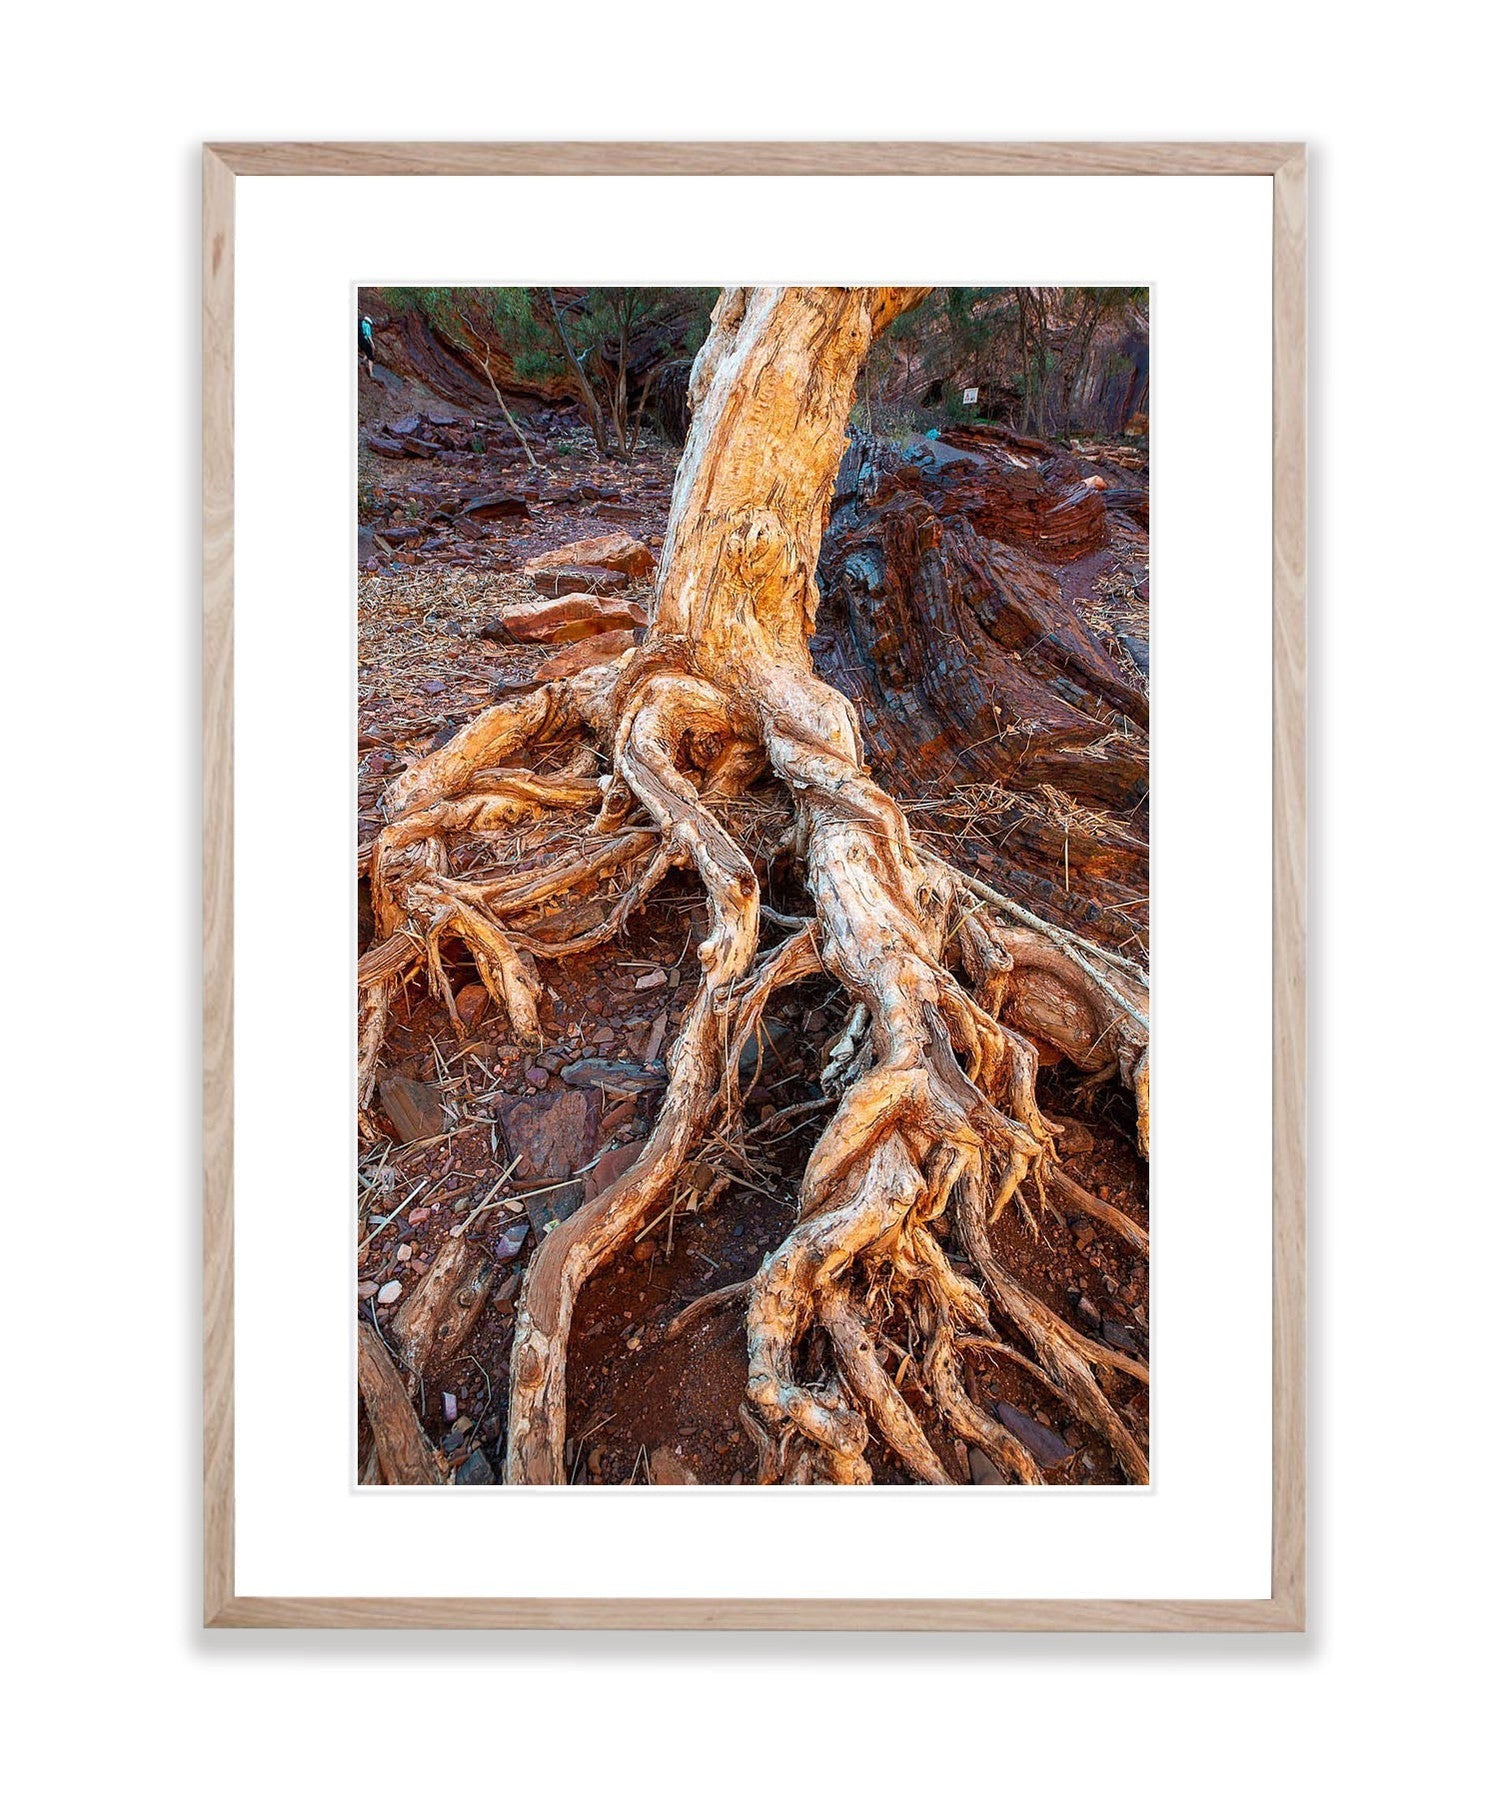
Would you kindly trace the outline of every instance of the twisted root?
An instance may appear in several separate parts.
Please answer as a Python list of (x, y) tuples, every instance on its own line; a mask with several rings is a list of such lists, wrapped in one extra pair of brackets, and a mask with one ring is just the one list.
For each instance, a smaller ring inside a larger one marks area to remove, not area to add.
[[(1041, 1040), (1099, 1079), (1117, 1072), (1136, 1093), (1142, 1143), (1148, 1140), (1148, 1000), (1135, 973), (1026, 914), (1019, 923), (913, 841), (903, 813), (864, 773), (848, 702), (815, 679), (798, 683), (795, 707), (749, 706), (717, 684), (654, 661), (623, 681), (546, 689), (488, 713), (393, 786), (371, 860), (372, 888), (387, 937), (361, 960), (361, 1099), (367, 1103), (393, 993), (421, 971), (457, 1017), (440, 950), (460, 939), (518, 1039), (539, 1039), (533, 958), (573, 955), (609, 940), (672, 867), (693, 866), (707, 893), (711, 930), (698, 951), (702, 979), (667, 1060), (668, 1084), (657, 1122), (634, 1167), (550, 1233), (532, 1256), (520, 1298), (512, 1358), (507, 1480), (544, 1483), (563, 1479), (568, 1329), (583, 1283), (637, 1234), (713, 1130), (732, 1142), (742, 1119), (738, 1068), (776, 991), (821, 970), (842, 984), (855, 1009), (823, 1077), (838, 1105), (804, 1170), (796, 1225), (743, 1289), (749, 1352), (748, 1408), (765, 1481), (868, 1483), (871, 1430), (917, 1481), (945, 1485), (967, 1477), (940, 1454), (929, 1432), (982, 1449), (1010, 1480), (1034, 1485), (1044, 1478), (1032, 1454), (969, 1394), (963, 1357), (986, 1352), (1015, 1362), (1108, 1443), (1127, 1480), (1148, 1479), (1146, 1458), (1096, 1380), (1098, 1368), (1147, 1380), (1143, 1364), (1079, 1333), (1024, 1288), (997, 1256), (990, 1226), (1013, 1201), (1036, 1228), (1024, 1191), (1044, 1210), (1050, 1182), (1139, 1247), (1144, 1233), (1063, 1176), (1035, 1091)], [(792, 934), (757, 960), (761, 896), (752, 865), (707, 802), (742, 789), (767, 763), (794, 796), (793, 845), (803, 861), (816, 919), (778, 921)], [(539, 872), (455, 876), (448, 839), (503, 831), (545, 815), (597, 807), (584, 845)], [(555, 940), (528, 924), (548, 902), (618, 874), (627, 882), (602, 923)], [(613, 777), (590, 775), (590, 750), (545, 777), (491, 764), (590, 732), (610, 745)], [(932, 1226), (949, 1211), (977, 1282), (954, 1267)]]

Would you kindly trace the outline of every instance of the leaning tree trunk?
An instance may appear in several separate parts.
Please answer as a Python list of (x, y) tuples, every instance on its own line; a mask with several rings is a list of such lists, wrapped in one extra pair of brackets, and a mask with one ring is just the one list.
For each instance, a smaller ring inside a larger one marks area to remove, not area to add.
[[(1023, 912), (917, 843), (901, 808), (866, 771), (854, 704), (814, 672), (809, 646), (819, 604), (815, 574), (858, 372), (873, 337), (923, 289), (726, 290), (692, 376), (693, 410), (646, 640), (634, 653), (489, 710), (388, 788), (371, 880), (383, 940), (362, 959), (361, 1097), (367, 1101), (392, 997), (421, 968), (452, 1004), (440, 947), (460, 938), (521, 1040), (538, 1038), (534, 958), (574, 954), (604, 943), (673, 866), (696, 870), (711, 916), (696, 994), (667, 1059), (668, 1091), (636, 1165), (543, 1238), (527, 1268), (512, 1350), (507, 1480), (562, 1481), (569, 1331), (578, 1295), (661, 1207), (711, 1134), (738, 1131), (738, 1061), (776, 990), (822, 971), (843, 984), (855, 1013), (823, 1076), (838, 1107), (805, 1165), (796, 1225), (746, 1285), (748, 1406), (765, 1480), (868, 1482), (871, 1427), (918, 1481), (956, 1480), (882, 1358), (881, 1336), (914, 1342), (933, 1423), (986, 1452), (1015, 1481), (1042, 1478), (1031, 1453), (969, 1396), (961, 1364), (971, 1350), (1012, 1358), (1107, 1440), (1127, 1480), (1146, 1478), (1146, 1458), (1094, 1378), (1100, 1367), (1146, 1379), (1142, 1364), (1075, 1331), (1031, 1294), (997, 1256), (989, 1226), (1027, 1182), (1044, 1205), (1056, 1134), (1036, 1104), (1039, 1038), (1091, 1071), (1117, 1070), (1136, 1097), (1142, 1148), (1148, 1141), (1148, 1036), (1145, 982), (1130, 963)], [(766, 913), (753, 861), (732, 827), (734, 799), (762, 782), (777, 785), (792, 807), (787, 840), (811, 903), (805, 918)], [(472, 876), (460, 845), (548, 812), (590, 816), (572, 854), (535, 871)], [(560, 940), (536, 930), (549, 902), (594, 888), (608, 870), (628, 883), (605, 922)], [(955, 1267), (932, 1225), (946, 1211), (978, 1281)]]

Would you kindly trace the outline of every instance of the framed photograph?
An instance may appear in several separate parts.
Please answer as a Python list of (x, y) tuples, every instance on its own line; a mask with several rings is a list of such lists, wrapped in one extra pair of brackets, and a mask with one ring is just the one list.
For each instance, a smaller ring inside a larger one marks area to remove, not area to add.
[(205, 1621), (212, 1626), (1298, 1631), (1304, 1626), (1304, 1065), (1305, 153), (1299, 144), (625, 144), (218, 144), (204, 150)]

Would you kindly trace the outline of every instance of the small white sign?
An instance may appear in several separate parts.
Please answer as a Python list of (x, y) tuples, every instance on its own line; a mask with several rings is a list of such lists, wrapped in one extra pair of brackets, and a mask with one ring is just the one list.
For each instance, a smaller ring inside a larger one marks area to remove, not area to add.
[(979, 396), (979, 388), (975, 386), (964, 389), (961, 402), (966, 406), (972, 406), (977, 404)]

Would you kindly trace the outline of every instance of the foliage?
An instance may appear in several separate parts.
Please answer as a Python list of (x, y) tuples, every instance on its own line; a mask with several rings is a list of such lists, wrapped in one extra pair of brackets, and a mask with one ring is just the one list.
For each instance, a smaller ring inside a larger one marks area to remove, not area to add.
[[(1138, 363), (1118, 347), (1133, 338), (1143, 347), (1148, 331), (1148, 289), (1135, 287), (1097, 288), (954, 287), (935, 289), (921, 305), (897, 320), (873, 347), (863, 379), (868, 395), (856, 416), (861, 424), (873, 416), (881, 430), (920, 407), (934, 419), (991, 419), (1043, 437), (1092, 427), (1106, 379), (1129, 380)], [(978, 406), (964, 406), (963, 391), (978, 387)]]
[[(890, 435), (916, 432), (946, 420), (989, 419), (1043, 437), (1123, 425), (1122, 411), (1143, 410), (1148, 389), (1148, 289), (1137, 287), (953, 287), (935, 289), (876, 340), (860, 379), (852, 423)], [(597, 455), (630, 457), (638, 443), (654, 383), (667, 362), (693, 357), (706, 336), (715, 288), (460, 288), (383, 288), (381, 298), (391, 310), (419, 309), (437, 336), (482, 369), (490, 352), (520, 380), (572, 392), (580, 406)], [(978, 405), (964, 405), (962, 395), (978, 388)]]
[(705, 337), (717, 289), (652, 287), (548, 288), (448, 288), (382, 288), (381, 299), (394, 311), (417, 309), (440, 338), (483, 363), (486, 348), (499, 352), (519, 378), (568, 386), (582, 404), (599, 454), (630, 457), (638, 442), (646, 403), (659, 366), (669, 358), (694, 356)]

